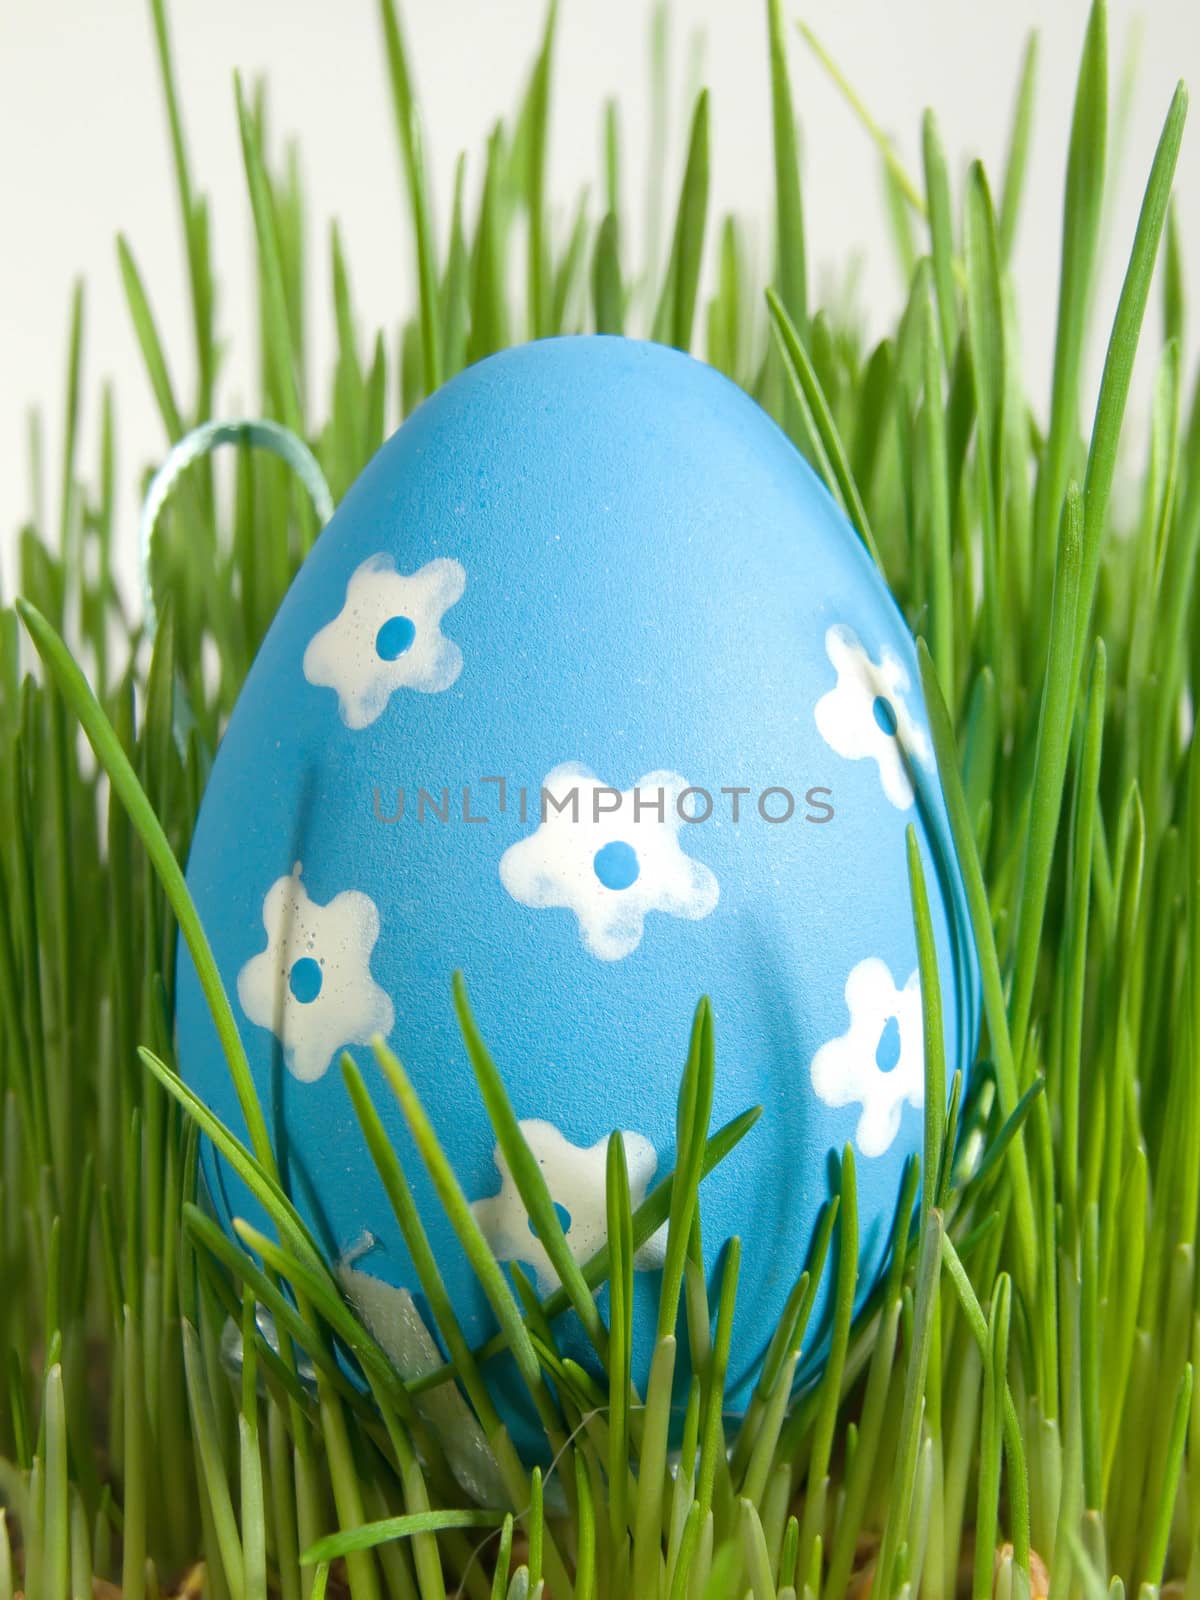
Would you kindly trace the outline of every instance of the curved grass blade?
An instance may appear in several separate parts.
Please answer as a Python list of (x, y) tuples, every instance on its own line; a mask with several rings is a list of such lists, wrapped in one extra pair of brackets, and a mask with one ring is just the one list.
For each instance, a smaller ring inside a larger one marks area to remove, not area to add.
[(866, 510), (851, 472), (847, 455), (827, 400), (810, 358), (779, 297), (773, 289), (767, 288), (766, 297), (778, 344), (790, 377), (802, 396), (812, 418), (835, 480), (837, 491), (850, 519), (876, 565), (883, 569)]
[(688, 1247), (696, 1214), (715, 1079), (715, 1060), (711, 1007), (707, 997), (702, 997), (696, 1009), (686, 1065), (681, 1079), (676, 1117), (676, 1145), (678, 1164), (670, 1198), (666, 1257), (662, 1271), (657, 1336), (659, 1344), (675, 1330)]
[(774, 160), (777, 280), (781, 302), (796, 327), (803, 333), (807, 327), (807, 259), (795, 116), (788, 69), (781, 0), (767, 0)]
[(1083, 550), (1073, 681), (1077, 682), (1086, 650), (1119, 441), (1137, 347), (1166, 215), (1189, 101), (1184, 84), (1178, 84), (1158, 144), (1145, 192), (1104, 364), (1084, 485)]
[(200, 420), (209, 415), (218, 359), (212, 329), (213, 293), (208, 246), (207, 213), (203, 202), (195, 197), (191, 175), (167, 23), (166, 0), (151, 0), (151, 12), (172, 150), (174, 172), (188, 265), (198, 380), (197, 415)]
[(858, 1274), (858, 1221), (856, 1171), (852, 1146), (847, 1143), (842, 1154), (838, 1220), (839, 1238), (830, 1351), (814, 1425), (808, 1468), (808, 1490), (801, 1539), (801, 1565), (807, 1570), (814, 1557), (826, 1495), (835, 1427), (851, 1327)]
[(1009, 1013), (1012, 1051), (1019, 1062), (1024, 1053), (1043, 931), (1044, 919), (1068, 760), (1075, 696), (1073, 664), (1080, 598), (1083, 525), (1082, 506), (1078, 488), (1072, 483), (1066, 497), (1051, 605), (1050, 638), (1036, 738), (1030, 810), (1017, 922), (1013, 987)]
[(124, 235), (117, 235), (118, 262), (123, 286), (135, 332), (163, 423), (170, 441), (177, 442), (186, 430), (175, 397), (161, 341), (145, 289), (131, 249)]
[(412, 88), (406, 49), (393, 0), (380, 0), (380, 12), (394, 113), (405, 172), (413, 224), (417, 266), (424, 392), (431, 395), (442, 382), (442, 355), (438, 284), (439, 277), (418, 106)]
[(1108, 73), (1107, 58), (1107, 14), (1104, 0), (1094, 0), (1087, 28), (1074, 101), (1063, 206), (1062, 249), (1049, 430), (1038, 478), (1035, 508), (1035, 549), (1045, 551), (1043, 573), (1050, 573), (1049, 547), (1059, 520), (1079, 424), (1079, 387), (1095, 258), (1103, 203), (1107, 132)]
[(243, 157), (257, 240), (262, 287), (266, 353), (283, 422), (294, 433), (304, 438), (300, 379), (288, 303), (276, 213), (253, 112), (245, 100), (240, 75), (235, 73), (235, 99)]
[(372, 1044), (378, 1061), (393, 1090), (442, 1204), (497, 1319), (523, 1379), (548, 1428), (557, 1431), (554, 1407), (541, 1375), (539, 1362), (510, 1286), (485, 1239), (425, 1111), (401, 1063), (380, 1038)]
[(663, 1499), (671, 1405), (671, 1390), (676, 1358), (676, 1340), (674, 1334), (668, 1333), (658, 1339), (651, 1362), (643, 1429), (637, 1499), (634, 1509), (633, 1580), (629, 1593), (647, 1596), (658, 1592), (663, 1560), (662, 1545)]
[(619, 1547), (626, 1537), (629, 1521), (626, 1499), (627, 1465), (630, 1459), (629, 1418), (633, 1324), (633, 1232), (626, 1149), (620, 1132), (610, 1135), (606, 1160), (606, 1212), (611, 1263), (610, 1284), (610, 1342), (608, 1366), (609, 1390), (609, 1441), (608, 1466), (610, 1535), (614, 1549)]
[(958, 305), (955, 274), (953, 208), (946, 159), (935, 114), (928, 108), (922, 120), (922, 149), (931, 245), (931, 255), (944, 359), (949, 360), (958, 340)]
[(499, 1527), (507, 1514), (480, 1508), (476, 1510), (432, 1510), (380, 1520), (354, 1529), (329, 1535), (316, 1542), (300, 1557), (303, 1565), (331, 1562), (352, 1552), (373, 1549), (389, 1541), (412, 1538), (417, 1535), (455, 1529), (473, 1529)]
[[(325, 1339), (309, 1318), (300, 1314), (291, 1300), (245, 1251), (192, 1202), (186, 1202), (182, 1211), (182, 1219), (188, 1234), (235, 1278), (251, 1289), (256, 1299), (270, 1314), (277, 1328), (286, 1334), (299, 1346), (345, 1400), (357, 1409), (364, 1409), (364, 1398), (341, 1370)], [(307, 1405), (309, 1400), (295, 1375), (280, 1363), (276, 1376), (292, 1397)], [(233, 1292), (226, 1280), (224, 1298), (227, 1302)], [(259, 1358), (269, 1362), (270, 1357), (265, 1350), (259, 1350)], [(212, 1279), (219, 1280), (221, 1275), (213, 1270)], [(232, 1314), (232, 1306), (228, 1303), (225, 1308)]]
[(138, 1053), (142, 1063), (186, 1111), (250, 1190), (269, 1215), (290, 1247), (302, 1258), (314, 1264), (321, 1264), (322, 1257), (306, 1228), (272, 1172), (265, 1168), (216, 1117), (172, 1069), (150, 1050), (140, 1046)]
[(567, 325), (569, 312), (574, 312), (579, 299), (578, 292), (589, 234), (588, 193), (585, 188), (580, 194), (576, 207), (567, 246), (553, 275), (549, 332), (556, 336), (577, 329), (575, 318), (571, 317), (571, 330)]
[(1149, 1586), (1157, 1587), (1162, 1583), (1189, 1425), (1193, 1385), (1193, 1369), (1189, 1362), (1185, 1367), (1176, 1395), (1171, 1417), (1163, 1479), (1148, 1541), (1142, 1576), (1143, 1594)]
[(592, 294), (595, 331), (601, 334), (619, 334), (623, 331), (625, 294), (621, 274), (618, 240), (618, 223), (616, 215), (610, 211), (605, 217), (597, 234), (592, 263)]
[(920, 308), (924, 398), (921, 416), (924, 433), (928, 494), (930, 590), (930, 633), (932, 657), (949, 705), (957, 704), (955, 605), (945, 410), (942, 393), (943, 353), (939, 335), (938, 293), (935, 289), (936, 268), (921, 267), (924, 290), (918, 302)]
[(243, 1551), (223, 1459), (218, 1419), (204, 1370), (204, 1360), (197, 1331), (186, 1319), (182, 1325), (183, 1351), (191, 1414), (206, 1493), (217, 1534), (221, 1559), (234, 1594), (244, 1593)]
[(508, 319), (504, 285), (505, 279), (504, 251), (506, 238), (502, 191), (508, 155), (502, 126), (497, 125), (490, 136), (477, 224), (471, 259), (470, 332), (467, 347), (468, 362), (477, 361), (506, 345), (508, 341)]
[[(672, 1172), (652, 1190), (633, 1215), (633, 1246), (635, 1253), (667, 1222), (676, 1175)], [(741, 1114), (722, 1127), (705, 1143), (701, 1174), (703, 1178), (724, 1160), (759, 1120), (762, 1107), (755, 1107)], [(609, 1278), (611, 1267), (610, 1249), (607, 1243), (582, 1268), (584, 1279), (593, 1290), (599, 1289)], [(561, 1315), (570, 1304), (561, 1286), (542, 1302), (542, 1315), (551, 1320)], [(447, 1365), (415, 1381), (410, 1387), (414, 1393), (446, 1381), (453, 1376), (453, 1369)], [(484, 1361), (506, 1348), (506, 1338), (502, 1331), (473, 1352), (478, 1361)]]
[(404, 1385), (379, 1347), (352, 1312), (333, 1281), (324, 1273), (303, 1262), (242, 1219), (234, 1221), (234, 1230), (245, 1246), (259, 1256), (270, 1271), (288, 1280), (304, 1299), (306, 1308), (313, 1307), (351, 1351), (379, 1393), (396, 1406), (405, 1424), (417, 1433), (422, 1432), (422, 1423), (416, 1414)]
[(1024, 1093), (1012, 1113), (1006, 1120), (993, 1141), (988, 1145), (985, 1155), (970, 1180), (973, 1189), (981, 1189), (999, 1166), (1010, 1145), (1022, 1128), (1038, 1097), (1046, 1091), (1046, 1079), (1039, 1075)]
[(984, 638), (1001, 690), (1002, 706), (1011, 676), (1011, 653), (1003, 620), (1003, 604), (1001, 550), (1002, 443), (1005, 385), (1004, 308), (995, 220), (988, 183), (980, 162), (974, 162), (969, 170), (964, 215), (964, 249), (966, 272), (967, 337), (975, 398), (983, 579)]
[[(1004, 1445), (1009, 1457), (1009, 1478), (1010, 1514), (1013, 1528), (1014, 1558), (1021, 1569), (1027, 1572), (1029, 1555), (1029, 1488), (1021, 1428), (1010, 1386), (1006, 1382), (1003, 1387)], [(949, 1235), (943, 1231), (941, 1236), (942, 1260), (973, 1338), (986, 1363), (991, 1349), (988, 1319), (983, 1312), (962, 1261)]]
[(527, 136), (525, 143), (525, 201), (528, 219), (527, 270), (528, 322), (531, 338), (542, 338), (551, 332), (552, 306), (545, 187), (552, 55), (557, 14), (557, 0), (550, 0), (540, 48), (533, 70), (521, 123)]
[(191, 954), (234, 1084), (259, 1166), (274, 1177), (276, 1170), (268, 1134), (238, 1030), (209, 945), (177, 860), (117, 735), (63, 641), (37, 609), (19, 598), (15, 606), (50, 674), (79, 723), (144, 846)]
[(84, 288), (82, 280), (76, 280), (73, 290), (69, 343), (61, 477), (59, 543), (60, 555), (66, 565), (74, 564), (76, 535), (79, 524), (75, 475), (81, 394), (84, 306)]
[(912, 1335), (906, 1371), (893, 1482), (897, 1487), (890, 1499), (876, 1569), (881, 1594), (891, 1592), (891, 1578), (910, 1514), (922, 1428), (922, 1410), (938, 1306), (938, 1293), (942, 1256), (941, 1245), (944, 1223), (940, 1209), (926, 1206), (918, 1252), (917, 1279)]
[(946, 1071), (942, 1000), (937, 955), (923, 865), (915, 827), (911, 823), (906, 830), (907, 863), (917, 950), (922, 1012), (925, 1073), (924, 1098), (924, 1137), (921, 1179), (923, 1212), (929, 1211), (935, 1204), (937, 1178), (945, 1143), (946, 1109)]
[(741, 1242), (736, 1236), (729, 1240), (724, 1253), (715, 1333), (707, 1369), (703, 1375), (702, 1416), (699, 1459), (696, 1472), (696, 1500), (699, 1506), (698, 1522), (705, 1522), (713, 1505), (714, 1487), (719, 1472), (728, 1473), (723, 1424), (723, 1401), (732, 1337), (732, 1326), (740, 1264)]
[[(1004, 993), (991, 919), (991, 912), (957, 766), (957, 753), (952, 726), (927, 648), (920, 639), (917, 645), (923, 692), (946, 807), (962, 873), (981, 972), (985, 1011), (994, 1056), (1001, 1109), (1006, 1118), (1015, 1109), (1019, 1099), (1018, 1080), (1008, 1028)], [(1012, 1199), (1023, 1282), (1032, 1293), (1037, 1279), (1037, 1239), (1028, 1161), (1023, 1141), (1017, 1138), (1010, 1147), (1009, 1158), (1013, 1178)]]
[(662, 293), (654, 320), (654, 338), (686, 351), (690, 349), (703, 255), (710, 183), (709, 116), (709, 93), (703, 89), (697, 99), (691, 125), (688, 153), (677, 210), (671, 252), (666, 271)]
[(988, 1342), (985, 1362), (976, 1523), (975, 1558), (973, 1593), (975, 1600), (990, 1600), (993, 1587), (1003, 1439), (1003, 1412), (1011, 1304), (1011, 1280), (1002, 1273), (995, 1288), (988, 1328)]
[(1038, 50), (1038, 33), (1032, 30), (1027, 38), (1022, 62), (1001, 196), (998, 230), (1001, 259), (1007, 262), (1011, 255), (1016, 233), (1024, 187), (1037, 82)]
[(603, 1364), (608, 1357), (608, 1336), (594, 1300), (569, 1245), (541, 1167), (526, 1142), (501, 1077), (489, 1053), (471, 1011), (462, 974), (457, 971), (452, 980), (455, 1011), (471, 1065), (501, 1151), (513, 1177), (533, 1227), (570, 1302)]
[(476, 1359), (459, 1324), (402, 1167), (371, 1100), (359, 1070), (347, 1053), (343, 1055), (343, 1074), (359, 1122), (396, 1217), (434, 1321), (450, 1357), (449, 1364), (426, 1376), (427, 1382), (408, 1382), (408, 1392), (413, 1396), (458, 1376), (494, 1452), (514, 1507), (524, 1504), (526, 1479)]
[(862, 99), (809, 26), (802, 21), (797, 21), (796, 26), (826, 72), (877, 147), (897, 187), (912, 208), (923, 218), (926, 214), (925, 203), (917, 187), (903, 166), (892, 142), (870, 113)]

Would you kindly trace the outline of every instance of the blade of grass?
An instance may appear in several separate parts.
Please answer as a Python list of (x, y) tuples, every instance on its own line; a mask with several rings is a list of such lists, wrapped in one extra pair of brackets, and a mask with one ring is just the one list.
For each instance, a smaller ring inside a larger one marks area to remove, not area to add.
[(914, 211), (923, 218), (926, 214), (924, 201), (917, 187), (905, 170), (891, 141), (870, 113), (861, 98), (809, 26), (801, 20), (795, 24), (808, 45), (863, 127), (877, 147), (898, 188)]
[(879, 554), (864, 505), (850, 470), (848, 459), (830, 408), (810, 359), (781, 301), (773, 289), (768, 288), (766, 298), (779, 347), (790, 376), (800, 392), (812, 418), (834, 476), (838, 493), (850, 519), (876, 565), (881, 566)]
[(1075, 683), (1072, 673), (1080, 595), (1083, 524), (1082, 506), (1078, 488), (1072, 483), (1066, 495), (1051, 605), (1050, 637), (1036, 738), (1030, 810), (1017, 923), (1012, 997), (1009, 1014), (1012, 1049), (1017, 1061), (1023, 1057), (1026, 1044), (1069, 752)]
[(698, 1202), (698, 1193), (703, 1171), (704, 1151), (713, 1098), (715, 1071), (712, 1018), (709, 1000), (703, 996), (697, 1007), (678, 1097), (676, 1127), (677, 1173), (672, 1187), (668, 1217), (668, 1237), (660, 1291), (657, 1338), (660, 1344), (675, 1329), (688, 1245)]
[(183, 436), (184, 426), (175, 397), (161, 341), (135, 259), (125, 237), (118, 234), (117, 244), (119, 268), (131, 318), (158, 407), (169, 439), (174, 443)]
[(39, 611), (20, 599), (16, 608), (46, 667), (78, 721), (144, 845), (187, 944), (233, 1079), (257, 1160), (267, 1172), (274, 1172), (274, 1158), (242, 1043), (210, 947), (186, 885), (183, 873), (113, 728), (63, 642)]
[(402, 1065), (381, 1040), (373, 1042), (376, 1057), (395, 1094), (438, 1195), (503, 1332), (523, 1380), (550, 1435), (561, 1431), (554, 1405), (541, 1375), (540, 1366), (516, 1301), (499, 1264), (495, 1260), (439, 1141)]
[[(985, 1011), (996, 1065), (996, 1078), (1002, 1113), (1007, 1117), (1015, 1110), (1019, 1097), (1018, 1079), (1008, 1029), (1004, 992), (991, 922), (990, 908), (959, 777), (953, 730), (927, 648), (918, 639), (918, 653), (924, 697), (946, 806), (962, 872), (981, 972)], [(1037, 1244), (1028, 1162), (1023, 1141), (1017, 1138), (1010, 1147), (1009, 1158), (1013, 1181), (1013, 1206), (1022, 1284), (1034, 1285), (1037, 1277)]]
[(418, 283), (424, 392), (431, 395), (442, 382), (441, 328), (438, 312), (438, 268), (419, 110), (412, 88), (407, 55), (394, 0), (380, 0), (380, 14), (393, 108), (404, 167), (414, 234)]
[(795, 118), (788, 68), (781, 0), (767, 0), (775, 188), (776, 270), (781, 303), (796, 328), (802, 332), (807, 328), (807, 258)]
[(453, 976), (453, 998), (457, 1018), (470, 1061), (501, 1152), (511, 1172), (538, 1239), (542, 1242), (558, 1279), (602, 1363), (608, 1359), (608, 1337), (603, 1322), (560, 1223), (544, 1173), (525, 1140), (502, 1079), (486, 1047), (469, 1005), (464, 978), (460, 971)]
[(610, 1343), (608, 1366), (609, 1386), (609, 1446), (608, 1465), (610, 1538), (615, 1549), (625, 1540), (629, 1522), (626, 1495), (627, 1464), (630, 1460), (629, 1421), (633, 1327), (633, 1247), (631, 1207), (625, 1142), (618, 1132), (609, 1137), (606, 1160), (606, 1213), (611, 1264), (609, 1321)]
[(1079, 425), (1080, 378), (1104, 189), (1108, 110), (1107, 11), (1105, 0), (1094, 0), (1089, 16), (1075, 94), (1064, 194), (1061, 260), (1049, 430), (1038, 477), (1035, 516), (1035, 547), (1045, 553), (1042, 571), (1048, 575), (1052, 532), (1058, 526)]
[(1175, 91), (1152, 163), (1107, 351), (1096, 409), (1084, 486), (1083, 559), (1077, 629), (1074, 676), (1077, 682), (1087, 644), (1120, 435), (1136, 351), (1168, 206), (1187, 109), (1187, 91), (1181, 83)]
[(1012, 253), (1023, 194), (1036, 92), (1039, 38), (1035, 30), (1028, 34), (1023, 54), (1003, 184), (998, 226), (998, 233), (1001, 258), (1007, 263)]
[(709, 93), (703, 89), (696, 102), (689, 139), (688, 153), (678, 202), (671, 252), (654, 321), (654, 337), (685, 351), (690, 349), (702, 263), (709, 195)]
[(958, 302), (955, 273), (952, 200), (946, 158), (936, 118), (932, 110), (927, 108), (922, 121), (922, 149), (931, 245), (931, 257), (944, 358), (948, 361), (958, 342)]
[(284, 268), (274, 206), (254, 116), (244, 96), (240, 75), (235, 74), (234, 88), (243, 159), (252, 208), (259, 255), (267, 361), (284, 424), (297, 436), (304, 437), (301, 392), (284, 280)]
[(202, 419), (209, 415), (217, 364), (212, 328), (213, 295), (208, 256), (207, 216), (203, 203), (194, 195), (167, 22), (166, 0), (149, 0), (171, 145), (174, 174), (188, 267), (197, 373), (197, 418)]
[[(633, 1215), (633, 1248), (636, 1253), (668, 1220), (675, 1179), (673, 1172), (652, 1190)], [(705, 1143), (701, 1172), (702, 1179), (737, 1146), (761, 1116), (761, 1108), (753, 1108), (733, 1119)], [(611, 1264), (607, 1242), (582, 1268), (584, 1279), (592, 1290), (599, 1289), (608, 1278)], [(552, 1292), (542, 1304), (543, 1315), (552, 1320), (562, 1314), (569, 1304), (564, 1290), (560, 1288)], [(451, 1368), (443, 1367), (414, 1382), (411, 1387), (414, 1394), (445, 1381), (452, 1375)], [(505, 1336), (500, 1332), (475, 1352), (476, 1360), (485, 1361), (505, 1348)]]

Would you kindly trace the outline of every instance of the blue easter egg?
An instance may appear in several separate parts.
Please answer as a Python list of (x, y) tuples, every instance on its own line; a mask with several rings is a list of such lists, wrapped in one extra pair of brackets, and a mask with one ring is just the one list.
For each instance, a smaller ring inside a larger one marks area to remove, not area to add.
[[(711, 996), (717, 1054), (713, 1127), (758, 1104), (762, 1119), (701, 1189), (705, 1266), (738, 1234), (743, 1251), (727, 1393), (731, 1410), (743, 1406), (829, 1194), (830, 1153), (853, 1143), (858, 1177), (861, 1300), (879, 1278), (906, 1161), (921, 1148), (924, 1074), (921, 1002), (906, 860), (906, 827), (915, 827), (930, 892), (949, 1070), (970, 1065), (980, 1018), (977, 966), (907, 626), (845, 515), (780, 430), (746, 394), (713, 370), (669, 348), (611, 337), (574, 337), (512, 348), (463, 372), (417, 410), (368, 465), (316, 543), (269, 630), (221, 743), (195, 832), (187, 875), (236, 1016), (288, 1190), (317, 1239), (359, 1286), (405, 1290), (432, 1329), (418, 1281), (336, 1064), (347, 1049), (363, 1071), (413, 1191), (459, 1322), (475, 1346), (495, 1332), (494, 1320), (368, 1044), (379, 1033), (404, 1063), (496, 1258), (523, 1263), (543, 1295), (558, 1283), (495, 1144), (451, 1004), (451, 973), (463, 969), (477, 1018), (580, 1262), (605, 1242), (605, 1142), (623, 1131), (635, 1206), (675, 1164), (676, 1095), (697, 997)], [(181, 950), (177, 1018), (182, 1071), (222, 1120), (245, 1136), (238, 1103), (190, 958)], [(655, 1236), (636, 1258), (634, 1380), (644, 1393), (653, 1343), (663, 1241)], [(251, 1193), (208, 1151), (205, 1169), (218, 1214), (267, 1224)], [(491, 1367), (504, 1417), (529, 1440), (529, 1406), (510, 1363)], [(566, 1346), (583, 1359), (582, 1330), (559, 1323)]]

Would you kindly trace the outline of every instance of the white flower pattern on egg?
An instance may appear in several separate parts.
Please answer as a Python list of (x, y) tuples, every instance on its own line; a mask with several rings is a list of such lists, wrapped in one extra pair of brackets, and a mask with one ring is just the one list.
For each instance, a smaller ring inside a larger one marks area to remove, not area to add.
[[(835, 1108), (857, 1103), (863, 1108), (854, 1135), (864, 1157), (879, 1157), (889, 1149), (899, 1130), (904, 1102), (918, 1109), (924, 1105), (924, 1043), (919, 973), (914, 970), (901, 990), (896, 987), (886, 962), (874, 956), (855, 964), (845, 984), (845, 998), (851, 1021), (846, 1033), (820, 1046), (810, 1063), (812, 1089), (823, 1103)], [(880, 1055), (888, 1055), (891, 1065), (883, 1067)]]
[(273, 1032), (283, 1045), (286, 1067), (299, 1081), (312, 1082), (323, 1076), (337, 1050), (352, 1043), (365, 1044), (376, 1034), (388, 1035), (394, 1023), (393, 1001), (371, 976), (370, 959), (380, 931), (379, 911), (370, 896), (350, 889), (339, 893), (324, 906), (312, 901), (301, 881), (301, 864), (297, 862), (291, 875), (278, 878), (265, 895), (262, 918), (267, 935), (267, 948), (246, 962), (238, 974), (237, 991), (240, 1004), (250, 1021)]
[[(567, 1215), (562, 1225), (572, 1256), (579, 1264), (587, 1263), (607, 1242), (606, 1164), (608, 1139), (604, 1138), (589, 1147), (576, 1146), (552, 1123), (539, 1119), (525, 1119), (518, 1125), (544, 1176), (553, 1202)], [(542, 1243), (531, 1228), (529, 1216), (503, 1152), (497, 1144), (493, 1158), (502, 1183), (497, 1194), (474, 1202), (471, 1208), (494, 1256), (500, 1261), (517, 1261), (535, 1269), (538, 1292), (544, 1297), (558, 1287), (560, 1280)], [(620, 1134), (624, 1142), (632, 1210), (639, 1208), (657, 1168), (657, 1157), (652, 1143), (640, 1133), (625, 1131)], [(665, 1224), (649, 1238), (634, 1257), (637, 1270), (654, 1270), (664, 1265), (667, 1229)]]
[[(554, 800), (536, 831), (505, 850), (499, 865), (500, 880), (512, 899), (536, 909), (567, 908), (576, 916), (585, 948), (600, 960), (613, 961), (629, 955), (642, 941), (645, 915), (653, 910), (696, 921), (708, 915), (719, 902), (719, 883), (710, 869), (684, 852), (677, 838), (681, 822), (675, 803), (688, 785), (678, 774), (659, 770), (642, 777), (631, 789), (619, 792), (619, 805), (608, 806), (616, 793), (579, 764), (565, 763), (551, 770), (541, 786)], [(598, 814), (597, 791), (607, 798)], [(575, 809), (569, 804), (572, 791), (578, 796)]]
[(342, 719), (349, 728), (359, 731), (373, 723), (384, 711), (393, 693), (403, 687), (431, 694), (446, 690), (458, 679), (463, 663), (460, 648), (441, 633), (442, 617), (463, 595), (467, 579), (461, 563), (449, 558), (435, 558), (410, 575), (398, 574), (391, 556), (380, 552), (361, 563), (349, 579), (342, 611), (310, 640), (303, 658), (304, 677), (315, 686), (335, 689)]
[(878, 662), (874, 661), (851, 628), (837, 623), (825, 632), (825, 650), (837, 674), (837, 685), (817, 701), (814, 712), (817, 728), (825, 742), (838, 754), (849, 760), (869, 758), (876, 762), (883, 790), (891, 804), (901, 810), (910, 808), (915, 797), (905, 757), (914, 758), (928, 766), (933, 758), (926, 730), (913, 717), (905, 698), (911, 687), (908, 671), (894, 654), (884, 647)]

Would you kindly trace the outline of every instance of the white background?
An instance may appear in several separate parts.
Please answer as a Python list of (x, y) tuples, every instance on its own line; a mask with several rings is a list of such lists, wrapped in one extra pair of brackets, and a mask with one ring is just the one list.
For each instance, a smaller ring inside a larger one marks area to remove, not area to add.
[[(44, 413), (53, 512), (70, 286), (79, 273), (87, 279), (84, 468), (94, 467), (98, 382), (115, 379), (119, 422), (122, 564), (131, 575), (137, 473), (161, 454), (164, 442), (120, 292), (113, 242), (119, 229), (130, 237), (160, 322), (179, 395), (190, 394), (191, 372), (183, 259), (149, 17), (144, 0), (0, 0), (0, 178), (4, 223), (0, 260), (0, 566), (9, 580), (16, 529), (30, 507), (26, 413), (34, 405)], [(173, 0), (170, 18), (196, 182), (214, 201), (215, 258), (221, 282), (221, 330), (229, 345), (221, 400), (227, 415), (251, 404), (254, 355), (248, 212), (233, 114), (232, 71), (268, 74), (274, 133), (298, 138), (309, 197), (310, 311), (318, 380), (324, 382), (329, 346), (327, 226), (340, 218), (363, 324), (394, 329), (411, 296), (410, 252), (375, 0)], [(1039, 409), (1044, 409), (1057, 295), (1062, 180), (1074, 83), (1087, 8), (1082, 0), (845, 0), (802, 8), (919, 177), (921, 108), (935, 106), (957, 182), (978, 153), (999, 185), (1025, 33), (1041, 30), (1039, 87), (1027, 199), (1015, 263), (1028, 375)], [(467, 148), (475, 175), (489, 124), (516, 104), (542, 24), (541, 0), (408, 0), (404, 15), (424, 110), (440, 227), (444, 229), (455, 154)], [(735, 208), (754, 219), (766, 248), (771, 180), (764, 12), (759, 0), (677, 0), (672, 19), (673, 73), (669, 193), (677, 185), (689, 87), (696, 75), (695, 34), (706, 36), (699, 72), (713, 90), (713, 213)], [(554, 90), (551, 189), (561, 214), (585, 181), (597, 190), (600, 106), (610, 93), (622, 100), (630, 225), (639, 237), (648, 127), (648, 0), (562, 0)], [(802, 118), (809, 257), (819, 286), (862, 256), (860, 299), (869, 327), (880, 331), (895, 312), (901, 287), (889, 241), (874, 151), (797, 34), (790, 43), (794, 92)], [(1200, 85), (1200, 7), (1192, 0), (1113, 1), (1109, 9), (1113, 96), (1132, 37), (1140, 63), (1096, 306), (1097, 335), (1106, 336), (1153, 147), (1177, 77)], [(1200, 297), (1200, 126), (1187, 134), (1177, 183), (1193, 326)], [(1149, 371), (1140, 371), (1137, 394), (1143, 415)]]

